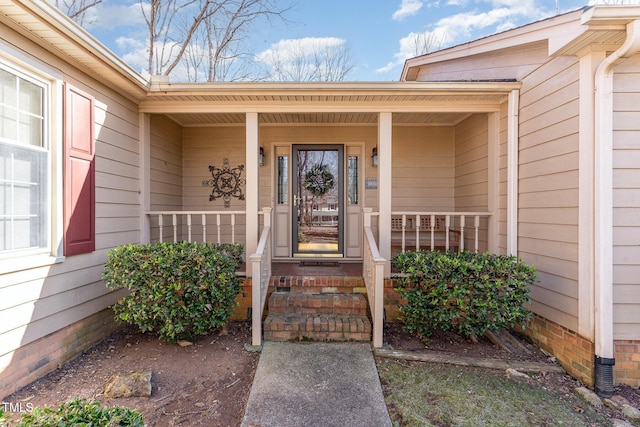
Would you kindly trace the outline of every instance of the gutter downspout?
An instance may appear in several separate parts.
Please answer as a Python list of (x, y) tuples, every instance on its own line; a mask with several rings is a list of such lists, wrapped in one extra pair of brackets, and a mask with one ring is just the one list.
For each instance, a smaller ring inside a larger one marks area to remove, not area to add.
[(614, 358), (613, 335), (613, 215), (612, 179), (613, 157), (613, 76), (615, 67), (640, 51), (640, 20), (636, 19), (626, 25), (627, 37), (622, 46), (605, 59), (598, 67), (595, 74), (596, 93), (595, 100), (595, 246), (595, 392), (609, 398), (614, 392), (613, 373)]

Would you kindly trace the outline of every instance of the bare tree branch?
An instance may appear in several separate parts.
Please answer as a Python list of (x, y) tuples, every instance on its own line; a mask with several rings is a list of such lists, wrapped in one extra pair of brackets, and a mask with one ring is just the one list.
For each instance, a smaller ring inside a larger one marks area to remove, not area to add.
[(78, 24), (81, 26), (86, 23), (87, 13), (90, 9), (99, 5), (104, 0), (55, 0), (55, 6)]
[(310, 45), (308, 40), (299, 40), (287, 46), (286, 51), (282, 51), (278, 48), (273, 49), (261, 59), (270, 69), (269, 80), (280, 81), (299, 81), (303, 82), (314, 81), (341, 81), (346, 80), (353, 69), (353, 63), (350, 51), (343, 43), (326, 43), (320, 38)]
[(230, 76), (245, 78), (249, 75), (247, 65), (251, 56), (243, 44), (245, 35), (250, 29), (253, 23), (261, 19), (282, 18), (289, 7), (282, 7), (283, 2), (276, 0), (151, 0), (150, 4), (140, 0), (145, 20), (149, 30), (149, 56), (148, 61), (149, 73), (169, 75), (180, 66), (185, 68), (189, 79), (199, 80), (206, 77), (207, 81), (217, 81), (226, 79)]
[(420, 56), (441, 49), (444, 45), (446, 38), (445, 34), (441, 34), (431, 31), (433, 32), (419, 33), (412, 33), (413, 38), (412, 43), (413, 52), (413, 56)]

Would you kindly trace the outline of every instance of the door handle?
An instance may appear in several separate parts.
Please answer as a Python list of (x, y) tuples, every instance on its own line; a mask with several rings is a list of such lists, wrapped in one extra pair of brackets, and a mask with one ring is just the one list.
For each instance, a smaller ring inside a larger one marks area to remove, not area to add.
[(293, 195), (293, 205), (296, 206), (297, 206), (297, 196), (295, 195)]

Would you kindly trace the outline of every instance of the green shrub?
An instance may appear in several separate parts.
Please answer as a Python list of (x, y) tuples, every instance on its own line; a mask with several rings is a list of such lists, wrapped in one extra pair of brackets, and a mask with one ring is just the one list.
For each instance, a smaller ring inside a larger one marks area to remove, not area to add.
[(242, 279), (235, 274), (242, 261), (243, 246), (236, 244), (204, 244), (182, 242), (178, 243), (157, 243), (146, 245), (127, 245), (116, 248), (109, 252), (103, 275), (107, 287), (112, 290), (126, 288), (131, 292), (113, 306), (117, 320), (136, 325), (143, 331), (153, 331), (164, 341), (190, 340), (200, 335), (205, 335), (226, 324), (233, 312)]
[(391, 260), (396, 270), (406, 276), (399, 279), (397, 290), (406, 303), (400, 306), (401, 318), (406, 330), (428, 338), (434, 329), (451, 330), (466, 336), (481, 336), (487, 330), (494, 331), (512, 327), (517, 324), (524, 324), (532, 315), (525, 306), (529, 303), (530, 287), (535, 281), (535, 269), (512, 256), (502, 256), (469, 252), (455, 253), (442, 253), (434, 251), (403, 252)]
[(100, 402), (83, 399), (75, 398), (72, 400), (61, 404), (58, 409), (54, 409), (47, 407), (36, 407), (31, 413), (22, 413), (18, 427), (34, 427), (84, 426), (103, 427), (128, 426), (133, 427), (143, 427), (144, 423), (143, 416), (138, 411), (117, 406), (100, 408)]

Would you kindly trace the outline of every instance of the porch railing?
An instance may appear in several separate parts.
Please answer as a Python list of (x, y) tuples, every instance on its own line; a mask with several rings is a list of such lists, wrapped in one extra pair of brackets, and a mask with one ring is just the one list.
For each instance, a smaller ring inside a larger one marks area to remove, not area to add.
[(400, 235), (392, 238), (392, 245), (400, 246), (402, 251), (409, 250), (419, 250), (423, 248), (433, 250), (437, 247), (442, 247), (447, 251), (451, 250), (464, 251), (466, 245), (477, 253), (480, 249), (480, 232), (487, 227), (487, 219), (493, 215), (489, 212), (418, 212), (392, 211), (392, 233)]
[(272, 208), (263, 208), (262, 213), (264, 226), (257, 246), (256, 253), (250, 255), (249, 260), (251, 265), (252, 281), (252, 345), (256, 346), (260, 346), (262, 342), (262, 319), (269, 283), (271, 276), (271, 214)]
[(378, 348), (383, 347), (384, 298), (384, 269), (386, 261), (380, 254), (371, 227), (372, 217), (380, 214), (373, 213), (371, 208), (364, 208), (364, 244), (363, 275), (365, 282), (372, 317), (373, 329), (373, 347)]
[[(239, 216), (242, 217), (247, 213), (244, 211), (151, 211), (147, 213), (150, 219), (157, 219), (158, 235), (159, 242), (163, 242), (165, 238), (165, 228), (170, 228), (172, 231), (173, 241), (185, 240), (191, 243), (194, 227), (200, 228), (203, 243), (207, 243), (207, 234), (211, 227), (215, 228), (214, 234), (217, 238), (214, 243), (223, 243), (222, 234), (223, 228), (229, 232), (231, 243), (236, 243), (236, 236), (237, 220)], [(198, 218), (201, 220), (194, 224), (194, 218)], [(186, 239), (182, 235), (186, 231)], [(166, 218), (169, 218), (169, 222), (165, 223)]]

